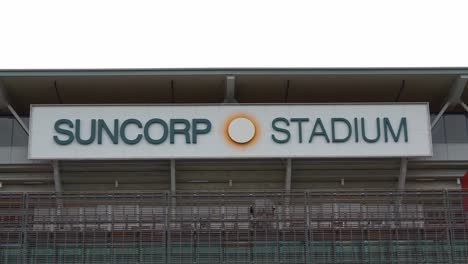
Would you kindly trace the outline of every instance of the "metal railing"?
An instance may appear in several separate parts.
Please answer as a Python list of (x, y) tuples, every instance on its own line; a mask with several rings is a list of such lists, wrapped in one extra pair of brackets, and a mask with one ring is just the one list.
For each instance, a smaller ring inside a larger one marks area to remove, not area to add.
[(0, 195), (0, 263), (468, 263), (468, 193), (455, 191), (405, 192), (377, 192), (334, 192), (274, 193), (185, 193), (173, 195), (169, 193), (95, 194), (12, 193)]

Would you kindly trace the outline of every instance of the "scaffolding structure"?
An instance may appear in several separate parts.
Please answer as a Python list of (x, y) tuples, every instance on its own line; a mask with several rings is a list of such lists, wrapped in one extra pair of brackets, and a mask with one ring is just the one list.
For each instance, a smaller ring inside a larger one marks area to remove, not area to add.
[(273, 192), (251, 193), (131, 193), (127, 194), (85, 193), (58, 194), (52, 193), (0, 193), (0, 263), (221, 263), (466, 263), (468, 258), (468, 193), (460, 191), (418, 191), (390, 192), (378, 191), (350, 192), (313, 192), (291, 193)]

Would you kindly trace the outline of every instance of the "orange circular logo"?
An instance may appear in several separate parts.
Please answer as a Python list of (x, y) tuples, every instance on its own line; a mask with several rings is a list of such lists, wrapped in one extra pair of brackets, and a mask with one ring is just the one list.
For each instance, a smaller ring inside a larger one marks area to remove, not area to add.
[(252, 145), (256, 142), (259, 137), (260, 133), (260, 127), (257, 121), (252, 117), (246, 114), (235, 114), (227, 119), (224, 125), (224, 135), (228, 143), (233, 146), (242, 148), (247, 147)]

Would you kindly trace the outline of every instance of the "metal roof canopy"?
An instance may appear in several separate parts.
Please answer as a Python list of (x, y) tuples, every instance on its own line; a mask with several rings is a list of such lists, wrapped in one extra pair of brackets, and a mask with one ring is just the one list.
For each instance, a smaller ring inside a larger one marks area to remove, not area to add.
[[(33, 104), (128, 103), (223, 103), (227, 76), (235, 76), (236, 98), (239, 103), (288, 103), (341, 102), (429, 102), (432, 112), (439, 111), (455, 79), (460, 75), (468, 75), (468, 68), (330, 68), (314, 69), (296, 68), (216, 69), (93, 69), (47, 70), (0, 70), (0, 77), (15, 108), (22, 115), (29, 115), (29, 104)], [(466, 91), (461, 98), (468, 103), (468, 94)], [(461, 107), (457, 107), (449, 111), (462, 112)]]

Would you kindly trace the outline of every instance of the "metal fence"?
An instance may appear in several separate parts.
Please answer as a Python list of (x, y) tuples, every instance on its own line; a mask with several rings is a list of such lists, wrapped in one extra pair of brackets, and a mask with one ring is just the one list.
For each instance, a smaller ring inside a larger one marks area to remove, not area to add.
[(365, 192), (245, 193), (205, 193), (172, 195), (168, 193), (144, 194), (52, 194), (40, 193), (0, 194), (0, 263), (468, 263), (468, 234), (467, 229), (468, 193), (443, 191), (427, 192)]

